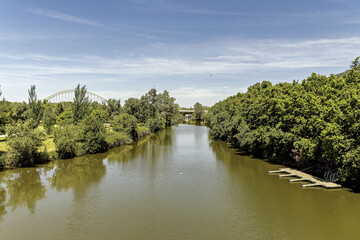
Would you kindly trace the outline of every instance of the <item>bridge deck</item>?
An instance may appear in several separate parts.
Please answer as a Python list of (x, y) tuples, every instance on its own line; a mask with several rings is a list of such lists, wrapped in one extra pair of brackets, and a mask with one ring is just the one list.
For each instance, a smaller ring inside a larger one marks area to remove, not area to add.
[(309, 187), (320, 186), (326, 188), (341, 188), (342, 186), (338, 184), (331, 182), (327, 182), (321, 179), (315, 177), (309, 174), (296, 170), (289, 168), (280, 168), (279, 170), (271, 171), (268, 172), (271, 173), (286, 173), (288, 174), (284, 174), (278, 175), (279, 178), (284, 177), (296, 177), (295, 179), (291, 179), (288, 181), (292, 182), (303, 181), (310, 182), (310, 184), (304, 184), (301, 186), (305, 187)]

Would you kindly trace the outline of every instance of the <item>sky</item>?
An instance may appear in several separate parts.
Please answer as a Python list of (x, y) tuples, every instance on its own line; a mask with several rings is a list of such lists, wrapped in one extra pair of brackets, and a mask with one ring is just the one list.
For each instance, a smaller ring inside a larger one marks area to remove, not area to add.
[(106, 98), (121, 99), (122, 104), (127, 98), (134, 97), (138, 98), (154, 86), (160, 92), (167, 90), (180, 106), (187, 107), (193, 106), (197, 102), (209, 106), (239, 92), (245, 92), (250, 85), (266, 80), (273, 83), (299, 81), (307, 77), (313, 72), (326, 75), (343, 72), (360, 53), (360, 1), (355, 0), (209, 0), (54, 0), (0, 0), (0, 81), (2, 96), (11, 101), (27, 101), (28, 91), (31, 85), (36, 85), (36, 91), (39, 99), (43, 99), (61, 90), (74, 89), (78, 84), (86, 85), (87, 89)]

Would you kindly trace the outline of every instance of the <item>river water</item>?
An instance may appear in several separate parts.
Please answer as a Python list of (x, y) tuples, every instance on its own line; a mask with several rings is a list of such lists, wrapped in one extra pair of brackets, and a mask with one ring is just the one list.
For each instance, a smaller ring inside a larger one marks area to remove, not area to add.
[(360, 239), (360, 195), (347, 190), (303, 189), (300, 183), (291, 183), (274, 175), (267, 174), (269, 170), (274, 170), (281, 166), (268, 163), (262, 160), (240, 155), (225, 142), (210, 140), (208, 128), (194, 125), (178, 125), (147, 137), (132, 145), (119, 147), (102, 154), (89, 155), (67, 160), (58, 160), (39, 167), (18, 169), (0, 173), (1, 186), (0, 191), (0, 239), (167, 239), (289, 239)]

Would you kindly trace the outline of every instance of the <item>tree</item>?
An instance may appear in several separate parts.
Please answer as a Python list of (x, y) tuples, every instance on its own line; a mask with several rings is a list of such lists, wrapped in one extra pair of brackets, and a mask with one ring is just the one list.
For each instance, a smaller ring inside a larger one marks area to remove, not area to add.
[(357, 57), (356, 57), (354, 61), (353, 60), (351, 66), (350, 64), (350, 69), (359, 70), (360, 66), (360, 56), (359, 56)]
[(87, 92), (86, 85), (85, 85), (82, 87), (80, 87), (80, 84), (78, 84), (74, 92), (73, 111), (73, 120), (75, 124), (76, 124), (83, 119), (86, 114), (88, 113), (90, 104), (89, 98), (86, 96)]
[(202, 104), (201, 104), (198, 102), (197, 101), (194, 105), (194, 116), (196, 120), (202, 120), (204, 115), (204, 112)]
[(59, 158), (71, 158), (75, 156), (76, 156), (76, 152), (78, 151), (78, 143), (77, 143), (79, 136), (79, 130), (77, 126), (69, 124), (71, 125), (66, 125), (60, 128), (58, 128), (54, 129), (54, 142), (56, 147), (56, 151), (58, 155)]
[(31, 85), (31, 87), (28, 91), (29, 96), (28, 99), (29, 109), (28, 120), (32, 123), (30, 124), (32, 128), (36, 128), (39, 124), (42, 117), (43, 108), (42, 107), (42, 103), (41, 101), (37, 99), (36, 88), (36, 86), (35, 85)]
[(14, 125), (8, 125), (6, 131), (7, 129), (9, 151), (10, 159), (10, 165), (20, 167), (24, 167), (39, 163), (43, 163), (49, 159), (49, 157), (45, 151), (45, 153), (39, 152), (39, 149), (42, 144), (43, 137), (43, 133), (36, 129), (32, 129), (28, 126), (24, 124), (18, 124)]
[(110, 118), (111, 119), (113, 119), (114, 116), (118, 115), (122, 112), (122, 108), (120, 100), (112, 99), (108, 99), (107, 104), (107, 111)]
[(43, 121), (42, 121), (44, 128), (45, 129), (47, 133), (51, 133), (55, 123), (56, 123), (56, 117), (55, 110), (52, 104), (49, 103), (45, 105), (45, 107), (43, 115)]
[(108, 149), (105, 139), (106, 135), (106, 131), (102, 121), (101, 120), (101, 119), (96, 116), (92, 115), (88, 115), (81, 121), (79, 125), (80, 129), (79, 133), (79, 141), (81, 145), (82, 150), (86, 153), (94, 153), (103, 152)]
[(137, 119), (133, 116), (126, 113), (124, 113), (114, 117), (114, 119), (111, 123), (111, 127), (112, 126), (114, 131), (121, 132), (123, 132), (129, 135), (132, 139), (133, 140), (137, 140), (138, 137), (137, 132)]
[(126, 100), (125, 99), (124, 112), (126, 113), (135, 116), (139, 122), (145, 122), (146, 120), (148, 115), (144, 108), (142, 107), (141, 100), (140, 100), (136, 98), (130, 98)]

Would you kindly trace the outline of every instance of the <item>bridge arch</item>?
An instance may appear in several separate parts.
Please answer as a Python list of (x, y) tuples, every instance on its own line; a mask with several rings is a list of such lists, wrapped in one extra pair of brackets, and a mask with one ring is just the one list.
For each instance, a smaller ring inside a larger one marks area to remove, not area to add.
[[(51, 95), (46, 98), (47, 101), (52, 102), (56, 102), (73, 101), (75, 89), (70, 89), (72, 90), (66, 90), (60, 91)], [(88, 91), (87, 92), (87, 97), (92, 101), (96, 101), (100, 103), (106, 103), (107, 101), (107, 99), (95, 93)]]

